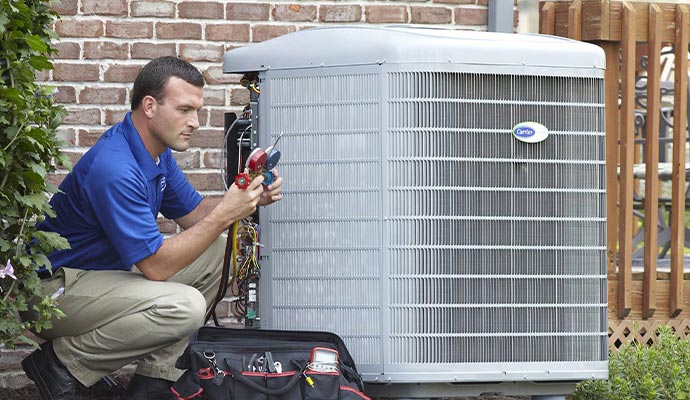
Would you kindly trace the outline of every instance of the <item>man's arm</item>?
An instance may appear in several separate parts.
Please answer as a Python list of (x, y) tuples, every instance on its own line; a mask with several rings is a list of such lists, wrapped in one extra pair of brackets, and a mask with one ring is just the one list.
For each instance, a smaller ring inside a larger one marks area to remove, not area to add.
[(201, 202), (196, 208), (186, 215), (175, 220), (185, 231), (191, 228), (202, 220), (208, 215), (221, 203), (223, 197), (217, 197), (215, 198), (204, 198)]
[[(208, 215), (222, 200), (222, 198), (204, 198), (202, 201), (193, 211), (186, 215), (175, 220), (182, 228), (186, 230), (191, 228)], [(264, 191), (261, 194), (258, 204), (259, 206), (263, 206), (271, 204), (282, 199), (282, 194), (281, 194), (283, 179), (278, 176), (278, 172), (274, 169), (275, 181), (270, 185), (266, 186)]]
[[(143, 259), (136, 263), (137, 268), (149, 279), (159, 281), (166, 280), (198, 258), (213, 242), (218, 236), (234, 222), (251, 215), (255, 211), (264, 190), (262, 186), (263, 177), (256, 177), (247, 189), (242, 190), (233, 185), (222, 198), (204, 201), (188, 215), (179, 219), (184, 225), (190, 224), (186, 230), (175, 236), (164, 240), (162, 245), (157, 252)], [(191, 224), (196, 219), (196, 223)]]

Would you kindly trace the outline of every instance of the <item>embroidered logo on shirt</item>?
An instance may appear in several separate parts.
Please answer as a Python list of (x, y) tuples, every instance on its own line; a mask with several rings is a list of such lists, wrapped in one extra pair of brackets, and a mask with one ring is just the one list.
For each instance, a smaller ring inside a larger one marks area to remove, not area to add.
[(164, 178), (163, 176), (160, 182), (161, 192), (163, 192), (167, 185), (165, 176)]

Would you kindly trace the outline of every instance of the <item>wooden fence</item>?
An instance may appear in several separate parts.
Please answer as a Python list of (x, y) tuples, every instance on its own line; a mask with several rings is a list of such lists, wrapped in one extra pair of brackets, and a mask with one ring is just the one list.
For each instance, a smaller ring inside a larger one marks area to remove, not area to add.
[[(540, 33), (562, 36), (597, 44), (605, 50), (607, 66), (605, 78), (607, 205), (608, 225), (607, 231), (609, 294), (609, 331), (611, 347), (635, 339), (645, 343), (655, 340), (651, 336), (660, 324), (671, 324), (679, 337), (686, 337), (690, 328), (689, 291), (690, 282), (684, 274), (686, 184), (686, 133), (688, 90), (688, 43), (690, 32), (690, 5), (672, 2), (589, 0), (540, 1)], [(661, 79), (662, 47), (671, 45), (674, 50), (675, 60), (673, 80), (668, 115), (672, 115), (672, 158), (666, 178), (671, 181), (671, 198), (660, 200), (659, 127), (663, 116), (661, 94), (664, 85)], [(659, 254), (659, 226), (665, 226), (664, 214), (657, 211), (670, 206), (670, 217), (668, 223), (670, 252), (669, 271), (659, 273), (657, 266)], [(634, 215), (637, 208), (644, 220), (643, 270), (633, 273), (633, 239), (639, 228), (639, 221)], [(645, 98), (644, 150), (641, 154), (635, 138), (636, 118), (641, 116), (636, 96)], [(638, 44), (645, 44), (648, 60), (646, 67), (646, 93), (639, 94), (640, 74)], [(639, 185), (636, 175), (645, 181), (645, 192), (634, 192)], [(644, 173), (637, 172), (639, 164), (644, 164)]]

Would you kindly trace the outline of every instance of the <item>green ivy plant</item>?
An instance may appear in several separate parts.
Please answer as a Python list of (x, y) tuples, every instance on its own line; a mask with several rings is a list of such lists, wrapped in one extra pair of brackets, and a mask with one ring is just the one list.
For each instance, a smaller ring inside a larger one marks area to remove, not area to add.
[(575, 400), (683, 400), (690, 399), (690, 339), (679, 340), (669, 326), (663, 326), (658, 329), (658, 341), (652, 346), (636, 343), (625, 345), (617, 352), (611, 353), (609, 361), (609, 380), (593, 380), (581, 382), (570, 399)]
[[(58, 189), (46, 179), (60, 167), (70, 168), (69, 159), (59, 151), (63, 144), (55, 134), (65, 113), (64, 108), (55, 104), (53, 100), (54, 87), (36, 84), (35, 72), (54, 68), (48, 57), (57, 52), (49, 45), (56, 35), (50, 28), (57, 16), (44, 1), (30, 0), (0, 0), (0, 260), (0, 344), (12, 348), (18, 340), (37, 346), (24, 334), (28, 331), (49, 328), (51, 318), (61, 316), (52, 293), (45, 293), (36, 272), (42, 265), (51, 266), (46, 255), (54, 249), (68, 248), (68, 242), (56, 234), (37, 231), (36, 226), (45, 216), (53, 214), (48, 202), (49, 196)], [(22, 322), (18, 312), (27, 311), (31, 297), (36, 298), (34, 308), (38, 318), (29, 322)]]

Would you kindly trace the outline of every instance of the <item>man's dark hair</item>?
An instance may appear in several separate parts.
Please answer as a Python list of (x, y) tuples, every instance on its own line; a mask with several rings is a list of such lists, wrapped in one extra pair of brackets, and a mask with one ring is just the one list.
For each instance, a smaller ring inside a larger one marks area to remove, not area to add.
[(200, 88), (204, 87), (204, 80), (200, 72), (193, 66), (189, 63), (176, 57), (168, 56), (154, 59), (144, 66), (134, 81), (131, 104), (131, 109), (134, 110), (138, 108), (144, 97), (149, 95), (155, 98), (159, 102), (163, 102), (164, 87), (172, 76), (182, 79), (188, 83)]

